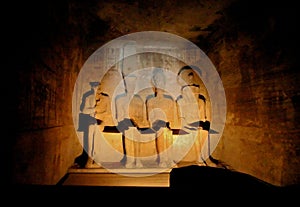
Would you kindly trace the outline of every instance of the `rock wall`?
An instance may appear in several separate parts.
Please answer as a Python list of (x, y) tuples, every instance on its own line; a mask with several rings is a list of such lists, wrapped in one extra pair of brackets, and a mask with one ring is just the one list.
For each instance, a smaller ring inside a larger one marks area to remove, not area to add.
[[(299, 65), (296, 58), (299, 33), (296, 30), (297, 12), (293, 4), (263, 4), (258, 1), (224, 1), (220, 2), (204, 1), (200, 3), (196, 1), (183, 2), (175, 1), (142, 1), (81, 2), (73, 0), (67, 0), (58, 2), (45, 1), (34, 10), (24, 3), (15, 11), (19, 16), (19, 22), (11, 22), (14, 41), (11, 63), (17, 70), (17, 135), (13, 142), (13, 183), (56, 184), (65, 174), (68, 168), (73, 164), (74, 158), (80, 154), (82, 150), (75, 133), (72, 118), (72, 93), (77, 76), (86, 59), (97, 49), (107, 42), (122, 35), (137, 31), (154, 30), (170, 32), (191, 40), (201, 48), (211, 59), (220, 74), (225, 90), (227, 102), (227, 119), (223, 135), (213, 155), (228, 164), (232, 169), (247, 173), (273, 184), (280, 185), (287, 185), (299, 183), (299, 131), (297, 127), (299, 123)], [(24, 33), (20, 36), (20, 29)]]

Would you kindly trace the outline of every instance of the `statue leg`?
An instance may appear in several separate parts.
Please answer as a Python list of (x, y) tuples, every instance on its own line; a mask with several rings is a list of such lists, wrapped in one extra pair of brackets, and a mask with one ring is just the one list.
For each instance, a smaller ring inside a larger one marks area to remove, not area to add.
[(174, 162), (173, 151), (173, 146), (172, 148), (173, 140), (173, 134), (172, 130), (171, 130), (167, 128), (165, 128), (165, 132), (164, 137), (166, 143), (165, 148), (168, 162), (168, 166), (171, 167), (177, 167), (177, 165), (175, 161)]
[(205, 165), (205, 162), (202, 157), (202, 148), (204, 144), (205, 138), (205, 133), (202, 132), (205, 132), (201, 129), (198, 129), (197, 132), (195, 139), (195, 145), (194, 143), (195, 148), (196, 160), (196, 164), (201, 165)]
[(165, 150), (166, 148), (166, 142), (164, 132), (165, 134), (164, 130), (160, 130), (162, 131), (157, 132), (157, 138), (156, 136), (157, 144), (156, 142), (157, 146), (157, 150), (159, 158), (159, 167), (160, 167), (164, 168), (168, 166), (168, 160), (167, 155)]
[(195, 161), (197, 165), (200, 161), (200, 149), (201, 151), (200, 140), (199, 131), (197, 131), (197, 133), (195, 135), (195, 140), (194, 144), (193, 148), (194, 146), (195, 156)]
[[(210, 156), (207, 153), (210, 151), (204, 148), (205, 143), (208, 139), (208, 133), (210, 133), (206, 130), (201, 129), (199, 130), (200, 146), (201, 146), (200, 151), (200, 157), (202, 164), (203, 165), (207, 165), (207, 158)], [(206, 160), (205, 158), (206, 156)]]
[(125, 141), (126, 138), (123, 132), (122, 135), (122, 143), (123, 157), (120, 161), (122, 164), (126, 164), (127, 155)]
[(126, 155), (126, 160), (125, 167), (128, 168), (134, 168), (135, 166), (135, 159), (133, 151), (134, 153), (134, 144), (132, 140), (127, 138), (125, 138), (125, 146), (127, 154)]
[(87, 161), (85, 165), (85, 168), (98, 168), (102, 166), (94, 161), (95, 157), (95, 145), (96, 139), (99, 139), (98, 132), (99, 130), (97, 129), (98, 125), (97, 124), (93, 124), (89, 126), (88, 137), (88, 142), (87, 151), (88, 157)]
[(95, 127), (92, 123), (90, 126), (89, 124), (88, 131), (88, 136), (87, 151), (88, 157), (87, 161), (85, 165), (85, 168), (91, 168), (93, 165), (93, 147), (94, 137)]
[(99, 125), (95, 125), (94, 128), (93, 146), (93, 152), (92, 150), (93, 157), (92, 155), (93, 161), (93, 167), (96, 168), (100, 168), (101, 166), (100, 160), (101, 160), (99, 156), (100, 156), (101, 140), (101, 134), (104, 128), (103, 126)]
[(133, 132), (132, 128), (129, 128), (129, 129), (125, 131), (125, 139), (124, 139), (126, 154), (126, 160), (125, 167), (128, 168), (134, 168), (135, 166), (135, 156), (134, 147)]
[(135, 155), (134, 155), (136, 162), (136, 167), (141, 168), (143, 167), (143, 165), (141, 161), (141, 156), (140, 158), (141, 150), (140, 152), (141, 145), (140, 141), (135, 141), (134, 145)]
[(135, 152), (135, 155), (134, 155), (136, 159), (136, 167), (141, 168), (143, 167), (143, 165), (141, 161), (141, 144), (142, 144), (141, 142), (142, 136), (140, 132), (136, 129), (136, 133), (135, 133), (136, 135), (134, 148)]

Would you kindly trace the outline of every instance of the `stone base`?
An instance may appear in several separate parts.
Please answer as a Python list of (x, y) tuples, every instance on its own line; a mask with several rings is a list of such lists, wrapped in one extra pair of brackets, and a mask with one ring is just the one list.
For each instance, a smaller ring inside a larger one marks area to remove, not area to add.
[(89, 168), (81, 168), (74, 166), (70, 168), (65, 176), (61, 180), (59, 183), (60, 185), (69, 186), (128, 186), (135, 187), (139, 186), (144, 187), (170, 187), (170, 174), (172, 169), (184, 167), (192, 165), (205, 166), (205, 163), (187, 162), (181, 161), (171, 168), (160, 168), (157, 162), (149, 161), (145, 162), (144, 160), (142, 168), (126, 168), (123, 163), (119, 162), (109, 162), (101, 163), (102, 166), (95, 167)]
[(70, 168), (61, 185), (76, 186), (132, 186), (155, 187), (169, 187), (170, 183), (170, 174), (171, 170), (166, 170), (162, 171), (162, 169), (154, 168), (130, 169), (121, 168), (111, 169), (102, 168), (80, 169), (75, 169)]

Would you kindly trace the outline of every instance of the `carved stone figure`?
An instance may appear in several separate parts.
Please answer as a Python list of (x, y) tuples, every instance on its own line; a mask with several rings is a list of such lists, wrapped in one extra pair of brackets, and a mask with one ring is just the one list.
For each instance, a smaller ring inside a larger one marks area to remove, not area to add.
[(174, 117), (175, 103), (172, 97), (166, 93), (165, 88), (166, 82), (166, 78), (164, 74), (163, 69), (158, 68), (153, 71), (152, 82), (154, 93), (154, 95), (147, 97), (146, 103), (147, 115), (147, 119), (149, 122), (150, 126), (156, 133), (156, 145), (157, 149), (159, 166), (162, 167), (166, 167), (170, 166), (175, 165), (174, 161), (172, 159), (172, 155), (168, 149), (172, 143), (172, 132), (171, 128), (174, 121)]
[(96, 105), (96, 101), (97, 89), (99, 85), (99, 82), (90, 82), (91, 90), (87, 92), (83, 95), (82, 102), (80, 108), (81, 111), (79, 119), (79, 131), (83, 131), (84, 135), (83, 134), (84, 142), (84, 148), (86, 151), (83, 150), (83, 152), (77, 159), (76, 157), (75, 163), (79, 164), (81, 167), (85, 162), (84, 167), (89, 168), (100, 167), (100, 165), (94, 162), (95, 151), (94, 146), (95, 140), (97, 139), (99, 131), (98, 126), (100, 120), (96, 118), (96, 111), (95, 109)]
[(200, 164), (204, 162), (202, 159), (201, 154), (202, 148), (206, 139), (207, 139), (209, 127), (210, 127), (210, 121), (208, 118), (209, 113), (207, 99), (204, 95), (201, 94), (200, 85), (195, 81), (196, 73), (192, 67), (188, 66), (184, 66), (178, 73), (178, 80), (182, 86), (181, 91), (181, 95), (177, 99), (178, 106), (181, 110), (180, 111), (181, 122), (183, 127), (182, 128), (195, 138), (195, 141), (193, 147), (195, 151), (196, 158), (196, 162)]
[[(140, 159), (140, 136), (138, 136), (138, 133), (135, 133), (139, 127), (139, 125), (145, 122), (145, 112), (144, 101), (139, 95), (134, 93), (135, 91), (136, 81), (137, 77), (133, 74), (129, 74), (129, 75), (125, 77), (126, 88), (126, 92), (117, 96), (115, 101), (116, 105), (116, 118), (118, 122), (118, 130), (123, 133), (123, 149), (125, 157), (125, 167), (129, 168), (138, 167), (143, 167), (142, 163)], [(128, 152), (130, 152), (133, 151), (133, 155), (129, 155)]]

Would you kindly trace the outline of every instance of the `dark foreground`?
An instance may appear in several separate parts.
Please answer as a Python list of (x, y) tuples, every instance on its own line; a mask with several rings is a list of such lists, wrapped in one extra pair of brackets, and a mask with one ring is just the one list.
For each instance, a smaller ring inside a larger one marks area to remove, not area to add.
[[(169, 205), (187, 205), (191, 203), (201, 206), (203, 204), (218, 204), (243, 206), (247, 206), (251, 204), (258, 205), (271, 205), (283, 204), (284, 206), (299, 205), (300, 197), (300, 185), (280, 187), (269, 184), (249, 175), (225, 169), (199, 166), (186, 166), (188, 167), (175, 168), (171, 171), (170, 178), (170, 187), (114, 187), (92, 186), (72, 186), (52, 185), (48, 186), (42, 185), (13, 185), (8, 189), (4, 189), (3, 198), (8, 200), (9, 205), (18, 204), (29, 204), (41, 206), (51, 205), (52, 204), (56, 206), (64, 205), (68, 206), (73, 205), (82, 205), (86, 206), (91, 205), (101, 206), (114, 205), (121, 205), (125, 206), (130, 205), (144, 206), (153, 205)], [(6, 197), (5, 193), (10, 193)]]

